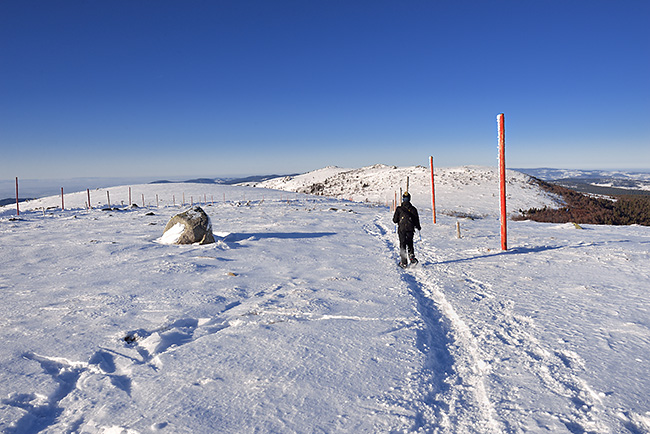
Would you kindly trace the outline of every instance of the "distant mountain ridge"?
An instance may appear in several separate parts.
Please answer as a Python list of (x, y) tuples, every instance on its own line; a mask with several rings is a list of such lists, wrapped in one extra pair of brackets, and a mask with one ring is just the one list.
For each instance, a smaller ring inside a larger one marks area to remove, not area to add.
[(516, 170), (542, 180), (556, 184), (585, 193), (604, 195), (650, 195), (650, 170), (646, 171), (597, 170), (584, 170), (541, 168), (534, 169), (514, 169)]
[[(422, 166), (407, 168), (379, 164), (358, 169), (351, 169), (329, 166), (308, 173), (281, 175), (274, 174), (243, 177), (202, 178), (190, 179), (180, 182), (189, 183), (234, 185), (246, 185), (318, 194), (335, 195), (339, 197), (376, 201), (386, 201), (390, 191), (395, 188), (405, 187), (406, 176), (413, 176), (415, 186), (427, 181), (428, 169)], [(650, 170), (591, 170), (540, 168), (511, 169), (523, 174), (582, 192), (603, 195), (650, 195)], [(20, 201), (30, 200), (55, 194), (65, 180), (58, 180), (46, 186), (45, 181), (38, 181), (38, 189), (28, 188), (26, 193), (30, 198), (21, 198)], [(15, 203), (13, 180), (0, 183), (3, 199), (0, 199), (0, 207)], [(85, 190), (87, 185), (93, 190), (100, 187), (96, 178), (88, 181), (78, 181), (66, 187), (66, 193)], [(460, 175), (459, 168), (436, 168), (436, 175), (441, 183), (455, 171)], [(476, 181), (486, 174), (472, 178), (471, 173), (476, 166), (466, 166), (464, 180), (459, 180), (459, 184)], [(381, 188), (372, 187), (381, 172), (388, 177)], [(332, 186), (338, 182), (348, 186), (335, 193)], [(163, 179), (149, 183), (155, 184), (176, 183), (180, 181), (171, 181)], [(102, 182), (105, 186), (118, 184), (118, 178)], [(139, 182), (134, 179), (119, 183), (126, 185)], [(422, 190), (423, 196), (429, 187)]]
[[(162, 179), (150, 182), (150, 178), (139, 177), (115, 178), (87, 178), (20, 180), (20, 202), (56, 195), (59, 195), (60, 188), (64, 186), (65, 194), (82, 191), (98, 189), (122, 185), (157, 184), (187, 183), (232, 185), (247, 182), (261, 182), (269, 179), (286, 176), (296, 176), (297, 174), (282, 175), (275, 174), (257, 175), (243, 177), (231, 177), (197, 178), (180, 181)], [(0, 180), (0, 207), (15, 203), (15, 180)]]
[(570, 169), (544, 168), (514, 168), (512, 169), (546, 181), (550, 181), (562, 179), (586, 179), (605, 178), (628, 179), (634, 179), (650, 181), (650, 169), (642, 170), (592, 170)]
[[(186, 180), (179, 182), (184, 183), (215, 184), (233, 185), (238, 184), (263, 182), (267, 180), (282, 177), (293, 176), (297, 176), (297, 174), (282, 175), (272, 174), (270, 175), (255, 175), (246, 177), (230, 178), (199, 178)], [(180, 181), (156, 180), (149, 184), (157, 184), (176, 183)]]

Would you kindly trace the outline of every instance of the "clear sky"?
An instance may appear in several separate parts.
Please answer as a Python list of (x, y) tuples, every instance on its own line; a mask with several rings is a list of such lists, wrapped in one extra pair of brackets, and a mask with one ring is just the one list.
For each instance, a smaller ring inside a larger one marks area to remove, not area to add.
[(650, 0), (603, 0), (400, 0), (208, 0), (64, 0), (58, 1), (0, 0), (0, 179), (105, 176), (213, 176), (303, 172), (326, 166), (358, 167), (379, 163), (399, 165), (427, 164), (431, 154), (440, 168), (467, 164), (496, 165), (496, 114), (505, 112), (507, 166), (512, 167), (607, 168), (650, 168)]

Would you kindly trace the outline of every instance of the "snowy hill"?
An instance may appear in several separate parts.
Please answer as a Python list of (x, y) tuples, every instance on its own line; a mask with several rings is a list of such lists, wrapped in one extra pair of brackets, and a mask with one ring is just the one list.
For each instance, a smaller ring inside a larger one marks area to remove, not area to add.
[[(313, 194), (357, 201), (368, 201), (378, 203), (389, 203), (394, 199), (396, 191), (405, 190), (407, 177), (414, 204), (422, 208), (431, 208), (431, 192), (430, 169), (422, 166), (400, 167), (381, 165), (374, 165), (358, 169), (345, 169), (334, 167), (329, 167), (297, 176), (272, 179), (251, 185), (258, 187)], [(499, 215), (498, 191), (499, 192), (497, 168), (474, 166), (465, 166), (450, 168), (436, 168), (434, 174), (436, 197), (436, 208), (439, 213), (452, 215), (463, 214), (476, 216)], [(533, 183), (529, 176), (516, 171), (507, 170), (508, 213), (514, 213), (536, 207), (557, 207), (561, 200), (545, 192)]]
[[(456, 218), (442, 214), (434, 227), (426, 217), (415, 247), (421, 265), (404, 271), (397, 267), (396, 235), (386, 206), (275, 190), (212, 184), (131, 185), (131, 196), (140, 207), (129, 207), (129, 186), (91, 190), (92, 209), (86, 209), (87, 192), (66, 194), (64, 211), (57, 196), (22, 203), (18, 219), (13, 205), (0, 208), (0, 430), (4, 433), (317, 433), (650, 433), (650, 304), (648, 300), (650, 227), (584, 226), (509, 222), (510, 251), (499, 251), (499, 221), (494, 217), (493, 176), (489, 169), (469, 167), (437, 171), (441, 205), (448, 211), (486, 214), (481, 220), (461, 219), (462, 238), (455, 237)], [(320, 171), (321, 181), (343, 179), (341, 198), (368, 190), (368, 200), (385, 200), (409, 176), (422, 214), (427, 213), (426, 169), (376, 166), (355, 171), (332, 168)], [(180, 246), (157, 243), (168, 220), (191, 202), (200, 202), (211, 218), (217, 244)], [(550, 200), (510, 171), (512, 201), (535, 202)]]

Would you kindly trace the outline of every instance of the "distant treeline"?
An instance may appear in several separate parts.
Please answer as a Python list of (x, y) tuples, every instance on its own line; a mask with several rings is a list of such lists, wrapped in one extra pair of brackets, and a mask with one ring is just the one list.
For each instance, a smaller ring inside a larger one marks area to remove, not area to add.
[(558, 209), (544, 208), (534, 208), (527, 210), (520, 210), (521, 216), (516, 217), (515, 220), (531, 220), (540, 222), (563, 223), (571, 222), (581, 224), (631, 225), (636, 224), (650, 226), (650, 196), (628, 195), (615, 196), (613, 200), (589, 196), (561, 186), (536, 179), (539, 184), (544, 190), (558, 195), (563, 198), (566, 206)]
[(638, 184), (634, 181), (626, 181), (618, 180), (619, 183), (627, 183), (630, 188), (618, 187), (611, 187), (599, 185), (594, 185), (594, 183), (610, 181), (607, 179), (595, 179), (591, 180), (587, 179), (577, 179), (572, 178), (568, 179), (562, 179), (554, 180), (553, 183), (583, 193), (617, 197), (620, 196), (632, 196), (641, 195), (650, 196), (650, 191), (646, 190), (634, 189), (634, 186)]

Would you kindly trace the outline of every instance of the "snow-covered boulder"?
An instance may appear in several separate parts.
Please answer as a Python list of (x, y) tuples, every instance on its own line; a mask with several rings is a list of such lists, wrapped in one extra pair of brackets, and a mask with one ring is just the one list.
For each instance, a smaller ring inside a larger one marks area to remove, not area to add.
[(203, 244), (209, 244), (215, 242), (212, 230), (212, 225), (209, 217), (201, 207), (196, 206), (171, 218), (165, 227), (163, 235), (159, 240), (163, 244), (192, 244), (196, 243)]

